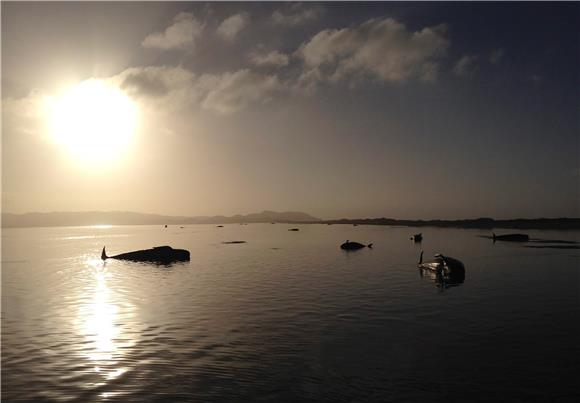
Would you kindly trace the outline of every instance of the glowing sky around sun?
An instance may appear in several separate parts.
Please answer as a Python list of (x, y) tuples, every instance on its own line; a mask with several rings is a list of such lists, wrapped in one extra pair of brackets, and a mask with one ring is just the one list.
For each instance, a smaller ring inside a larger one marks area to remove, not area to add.
[(578, 216), (579, 160), (579, 3), (251, 3), (69, 2), (55, 3), (3, 2), (2, 6), (2, 209), (9, 212), (103, 210), (120, 210), (179, 215), (243, 214), (266, 209), (304, 211), (323, 218), (350, 217), (438, 218)]

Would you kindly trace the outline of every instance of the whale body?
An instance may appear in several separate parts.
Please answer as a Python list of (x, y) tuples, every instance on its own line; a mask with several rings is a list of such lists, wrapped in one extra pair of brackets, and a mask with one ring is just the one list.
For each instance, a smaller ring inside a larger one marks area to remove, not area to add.
[(372, 248), (373, 243), (366, 245), (356, 242), (352, 242), (348, 240), (346, 242), (340, 245), (340, 248), (344, 250), (356, 250), (367, 247)]
[(421, 242), (422, 240), (422, 233), (420, 233), (412, 235), (410, 239), (414, 241), (415, 242)]
[(454, 258), (440, 254), (435, 254), (435, 260), (428, 262), (423, 262), (423, 251), (421, 251), (419, 260), (418, 267), (422, 269), (429, 270), (437, 272), (452, 273), (457, 273), (457, 274), (465, 272), (465, 268), (462, 262)]
[(495, 242), (496, 240), (500, 241), (521, 242), (525, 242), (529, 241), (529, 236), (526, 234), (521, 234), (517, 233), (511, 234), (497, 235), (494, 233), (492, 233), (493, 241)]
[(159, 246), (151, 249), (141, 250), (124, 253), (113, 256), (107, 256), (105, 247), (103, 247), (101, 258), (102, 260), (111, 259), (126, 260), (138, 262), (146, 262), (166, 264), (174, 262), (185, 261), (190, 261), (190, 252), (182, 249), (174, 249), (169, 246)]

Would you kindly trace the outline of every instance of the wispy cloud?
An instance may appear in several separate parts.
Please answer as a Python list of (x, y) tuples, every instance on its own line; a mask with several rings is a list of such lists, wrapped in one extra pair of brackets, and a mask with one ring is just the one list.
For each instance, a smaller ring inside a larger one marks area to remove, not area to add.
[(233, 41), (238, 34), (240, 32), (249, 24), (250, 18), (248, 13), (240, 13), (231, 16), (227, 18), (218, 26), (217, 30), (217, 34), (224, 39), (228, 41)]
[(246, 69), (220, 74), (204, 74), (197, 76), (192, 72), (182, 67), (156, 66), (149, 66), (127, 69), (112, 79), (132, 96), (166, 109), (171, 110), (185, 109), (195, 106), (224, 115), (235, 113), (253, 104), (263, 104), (271, 101), (273, 94), (284, 88), (277, 76), (262, 74)]
[(453, 69), (454, 74), (465, 77), (474, 75), (478, 68), (477, 62), (478, 57), (474, 55), (464, 55), (457, 61)]
[(425, 28), (416, 32), (409, 31), (405, 25), (391, 18), (372, 19), (354, 28), (332, 29), (323, 30), (301, 46), (296, 53), (304, 62), (305, 68), (301, 78), (303, 84), (310, 85), (309, 80), (327, 80), (333, 82), (350, 79), (355, 80), (369, 77), (378, 81), (393, 82), (401, 82), (415, 78), (427, 81), (434, 81), (437, 77), (440, 57), (444, 55), (449, 44), (446, 34), (446, 25), (441, 25)]
[(3, 120), (2, 124), (4, 133), (12, 133), (26, 135), (42, 134), (48, 126), (51, 109), (52, 97), (35, 91), (21, 98), (7, 98), (2, 100), (2, 116)]
[(278, 91), (283, 88), (276, 75), (265, 75), (253, 72), (247, 69), (243, 69), (232, 73), (227, 73), (219, 75), (203, 75), (200, 79), (198, 84), (201, 89), (208, 92), (201, 105), (206, 109), (215, 111), (221, 114), (230, 114), (238, 111), (246, 107), (251, 104), (263, 104), (271, 101), (274, 92)]
[(152, 48), (164, 50), (193, 48), (196, 42), (200, 37), (204, 27), (191, 13), (186, 12), (182, 12), (174, 17), (173, 24), (168, 27), (162, 32), (153, 33), (147, 36), (142, 42), (142, 46), (146, 48)]
[(272, 22), (275, 24), (285, 26), (296, 26), (304, 24), (308, 22), (314, 21), (321, 17), (324, 12), (323, 8), (319, 6), (306, 6), (301, 3), (292, 3), (282, 9), (275, 10), (272, 15)]
[(248, 56), (251, 63), (257, 66), (268, 66), (279, 67), (288, 65), (289, 61), (289, 56), (277, 50), (275, 50), (267, 53), (263, 52), (251, 52)]

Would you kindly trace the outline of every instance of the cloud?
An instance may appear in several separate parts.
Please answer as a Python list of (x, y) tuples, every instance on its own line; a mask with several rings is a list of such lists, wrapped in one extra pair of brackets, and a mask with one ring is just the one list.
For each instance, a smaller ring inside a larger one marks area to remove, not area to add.
[(49, 125), (53, 102), (53, 98), (49, 96), (36, 91), (34, 91), (21, 98), (10, 98), (2, 99), (2, 106), (3, 130), (4, 134), (31, 135), (44, 134)]
[(478, 57), (473, 55), (465, 55), (460, 58), (454, 66), (453, 71), (456, 75), (461, 76), (472, 76), (478, 70), (477, 61)]
[(306, 69), (299, 80), (304, 85), (313, 86), (312, 80), (327, 80), (333, 82), (344, 80), (354, 81), (366, 78), (387, 82), (402, 82), (415, 78), (427, 81), (436, 81), (439, 65), (439, 59), (445, 54), (449, 44), (446, 34), (446, 25), (441, 25), (425, 28), (416, 32), (409, 31), (406, 26), (391, 18), (372, 19), (355, 28), (325, 29), (300, 46), (296, 53), (304, 62)]
[(192, 107), (197, 107), (223, 115), (235, 113), (254, 104), (262, 104), (270, 101), (275, 92), (284, 89), (277, 76), (253, 72), (247, 69), (219, 74), (204, 74), (197, 76), (192, 72), (182, 67), (154, 66), (129, 68), (111, 79), (135, 98), (151, 104), (153, 109), (172, 110), (186, 110)]
[(285, 26), (296, 26), (304, 24), (308, 22), (316, 20), (324, 13), (324, 9), (321, 7), (305, 7), (300, 3), (292, 3), (283, 10), (275, 10), (272, 15), (272, 22), (275, 24)]
[(233, 41), (239, 32), (243, 30), (247, 26), (249, 22), (249, 15), (246, 13), (241, 13), (230, 16), (226, 19), (218, 26), (217, 30), (217, 34), (221, 37), (227, 41)]
[(243, 69), (233, 73), (227, 73), (220, 75), (204, 75), (200, 78), (199, 83), (200, 88), (207, 90), (207, 94), (201, 104), (204, 109), (216, 111), (221, 114), (230, 114), (238, 111), (246, 107), (251, 104), (260, 103), (266, 103), (271, 101), (273, 94), (283, 88), (277, 77), (273, 75), (264, 75), (253, 72), (247, 69)]
[(501, 48), (497, 48), (499, 49), (495, 49), (490, 52), (489, 59), (490, 63), (495, 64), (497, 64), (501, 62), (505, 53), (503, 49)]
[(190, 71), (181, 67), (153, 66), (147, 67), (135, 67), (127, 69), (114, 78), (120, 87), (126, 91), (132, 96), (138, 98), (148, 97), (153, 98), (163, 97), (182, 88), (190, 88), (194, 83), (195, 75)]
[(203, 31), (203, 25), (194, 17), (192, 13), (182, 12), (174, 17), (173, 24), (166, 28), (164, 32), (157, 32), (149, 35), (142, 41), (142, 46), (146, 48), (152, 48), (164, 50), (175, 49), (183, 49), (193, 47)]
[(289, 61), (289, 57), (287, 55), (276, 50), (267, 53), (263, 53), (253, 52), (248, 55), (250, 62), (257, 66), (267, 66), (280, 67), (288, 65)]

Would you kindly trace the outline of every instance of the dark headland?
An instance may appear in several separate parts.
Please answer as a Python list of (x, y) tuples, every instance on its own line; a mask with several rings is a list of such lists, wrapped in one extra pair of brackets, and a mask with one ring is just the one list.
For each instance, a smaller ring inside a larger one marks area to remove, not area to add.
[(370, 218), (368, 219), (344, 219), (319, 221), (319, 223), (330, 224), (384, 225), (395, 226), (422, 227), (466, 228), (485, 229), (503, 228), (508, 229), (552, 229), (573, 230), (580, 229), (580, 218), (545, 218), (523, 219), (524, 218), (497, 220), (490, 218), (465, 219), (457, 220), (401, 220), (389, 218)]
[(546, 218), (497, 220), (490, 218), (485, 218), (454, 220), (402, 220), (389, 218), (345, 219), (323, 220), (302, 212), (276, 212), (267, 210), (259, 213), (245, 215), (223, 216), (199, 216), (195, 217), (171, 216), (130, 212), (61, 212), (16, 214), (2, 213), (2, 228), (17, 227), (83, 226), (104, 224), (115, 225), (164, 225), (207, 224), (269, 223), (310, 224), (387, 225), (392, 226), (463, 228), (492, 229), (496, 228), (515, 229), (552, 229), (575, 230), (580, 229), (580, 218)]

